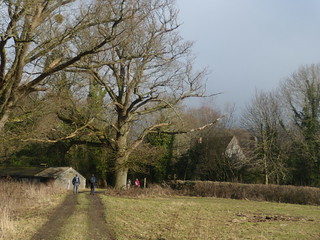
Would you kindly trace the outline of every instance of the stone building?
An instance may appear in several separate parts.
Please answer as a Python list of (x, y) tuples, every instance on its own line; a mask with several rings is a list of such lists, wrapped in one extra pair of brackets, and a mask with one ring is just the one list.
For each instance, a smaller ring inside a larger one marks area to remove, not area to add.
[(78, 174), (81, 183), (78, 189), (84, 189), (86, 185), (86, 180), (81, 174), (71, 167), (50, 167), (46, 168), (40, 167), (0, 167), (0, 176), (3, 180), (5, 178), (9, 179), (13, 179), (25, 182), (30, 182), (35, 183), (40, 182), (44, 183), (51, 184), (55, 187), (60, 187), (68, 190), (72, 189), (72, 180), (76, 173)]

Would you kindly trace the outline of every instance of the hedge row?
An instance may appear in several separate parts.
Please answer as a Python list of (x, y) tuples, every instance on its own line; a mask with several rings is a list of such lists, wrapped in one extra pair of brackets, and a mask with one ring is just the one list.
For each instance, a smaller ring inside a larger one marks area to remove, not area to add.
[(310, 187), (279, 185), (246, 184), (222, 182), (200, 181), (173, 181), (169, 183), (171, 188), (181, 191), (183, 194), (192, 196), (213, 197), (221, 198), (242, 199), (261, 201), (267, 201), (276, 202), (297, 204), (320, 205), (320, 188)]

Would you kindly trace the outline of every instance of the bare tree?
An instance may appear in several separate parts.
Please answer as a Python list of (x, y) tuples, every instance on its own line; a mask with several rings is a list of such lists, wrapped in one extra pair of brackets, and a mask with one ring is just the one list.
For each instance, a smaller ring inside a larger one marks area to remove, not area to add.
[(279, 183), (286, 177), (285, 159), (285, 155), (281, 145), (282, 144), (281, 139), (283, 135), (281, 109), (276, 92), (261, 92), (263, 91), (257, 93), (251, 104), (247, 108), (242, 117), (242, 123), (244, 127), (250, 131), (253, 136), (253, 145), (252, 143), (253, 150), (251, 153), (251, 160), (254, 167), (259, 169), (263, 169), (265, 184), (271, 183)]
[[(77, 17), (72, 17), (68, 22), (60, 13), (63, 9), (58, 7), (54, 10), (60, 14), (48, 13), (47, 25), (39, 24), (32, 33), (34, 38), (39, 37), (40, 46), (36, 42), (31, 44), (27, 50), (28, 64), (23, 65), (22, 73), (12, 96), (3, 105), (3, 124), (11, 110), (21, 98), (33, 91), (43, 90), (40, 86), (49, 86), (45, 80), (53, 81), (52, 75), (62, 70), (71, 71), (78, 74), (79, 81), (87, 78), (91, 84), (93, 79), (106, 94), (103, 113), (91, 111), (83, 117), (83, 111), (76, 106), (86, 103), (93, 107), (94, 98), (86, 98), (87, 102), (81, 101), (72, 108), (72, 104), (61, 110), (58, 115), (61, 120), (72, 125), (64, 136), (58, 136), (48, 139), (28, 139), (37, 141), (54, 142), (73, 139), (76, 144), (91, 141), (93, 136), (100, 142), (99, 146), (103, 146), (113, 151), (112, 155), (115, 159), (116, 181), (116, 187), (121, 188), (125, 186), (129, 165), (129, 157), (143, 141), (146, 135), (152, 131), (169, 126), (171, 122), (169, 112), (177, 113), (175, 107), (186, 98), (203, 96), (204, 92), (202, 81), (206, 71), (194, 73), (190, 56), (192, 44), (188, 42), (184, 42), (177, 31), (179, 27), (177, 20), (178, 11), (172, 0), (131, 0), (113, 1), (97, 1), (97, 5), (90, 5), (88, 10), (81, 11)], [(14, 64), (10, 65), (6, 65), (5, 75), (6, 79)], [(36, 1), (34, 6), (40, 6), (48, 2)], [(89, 91), (90, 96), (90, 87), (84, 86), (83, 92)], [(63, 22), (60, 25), (54, 22), (55, 18)], [(44, 37), (40, 30), (47, 30)], [(55, 36), (53, 43), (48, 36)], [(53, 32), (61, 33), (63, 35), (54, 35)], [(60, 7), (67, 6), (68, 1)], [(1, 88), (4, 93), (7, 88)], [(173, 134), (187, 131), (178, 131)], [(52, 32), (47, 29), (56, 30)], [(96, 18), (92, 17), (93, 12)], [(51, 25), (52, 21), (56, 24)]]
[(152, 131), (170, 125), (170, 119), (164, 117), (160, 121), (158, 117), (149, 118), (149, 121), (139, 128), (135, 127), (136, 137), (132, 136), (133, 127), (148, 116), (153, 115), (166, 109), (174, 109), (175, 106), (186, 98), (203, 96), (204, 92), (201, 83), (206, 71), (199, 72), (195, 74), (192, 68), (192, 62), (189, 57), (192, 44), (188, 42), (183, 42), (178, 32), (177, 16), (178, 12), (172, 0), (132, 0), (124, 7), (123, 11), (130, 11), (133, 17), (124, 21), (116, 27), (115, 31), (120, 32), (127, 31), (120, 37), (115, 39), (105, 46), (105, 51), (82, 62), (73, 70), (89, 73), (104, 88), (107, 93), (111, 109), (115, 117), (110, 124), (115, 134), (111, 135), (102, 134), (101, 140), (114, 151), (116, 160), (116, 188), (122, 188), (126, 184), (128, 169), (128, 159), (130, 155), (142, 142), (147, 134)]
[(281, 87), (284, 98), (287, 105), (289, 119), (292, 124), (287, 126), (287, 131), (293, 142), (293, 151), (295, 154), (291, 156), (295, 173), (294, 172), (295, 181), (299, 184), (315, 185), (319, 187), (320, 181), (319, 175), (320, 165), (319, 151), (320, 147), (320, 118), (320, 65), (302, 66), (298, 71), (294, 73), (287, 79), (283, 83)]
[[(126, 4), (127, 0), (108, 0), (103, 2), (99, 1), (87, 1), (86, 5), (80, 5), (82, 1), (68, 0), (23, 0), (19, 1), (11, 0), (0, 1), (0, 120), (0, 131), (4, 126), (10, 116), (10, 112), (19, 101), (32, 92), (46, 90), (44, 80), (49, 78), (54, 74), (71, 66), (80, 60), (85, 56), (95, 53), (107, 43), (113, 40), (120, 33), (115, 31), (116, 26), (124, 19), (126, 14), (123, 9)], [(81, 34), (86, 31), (87, 32), (94, 28), (98, 28), (103, 25), (103, 32), (90, 44), (83, 44), (78, 49)], [(99, 20), (93, 16), (100, 16)]]

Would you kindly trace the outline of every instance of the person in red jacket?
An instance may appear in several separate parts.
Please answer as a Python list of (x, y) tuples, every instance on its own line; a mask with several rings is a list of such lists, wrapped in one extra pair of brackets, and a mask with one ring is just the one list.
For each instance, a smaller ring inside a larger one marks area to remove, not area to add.
[(137, 177), (135, 181), (135, 186), (138, 187), (140, 187), (140, 182)]

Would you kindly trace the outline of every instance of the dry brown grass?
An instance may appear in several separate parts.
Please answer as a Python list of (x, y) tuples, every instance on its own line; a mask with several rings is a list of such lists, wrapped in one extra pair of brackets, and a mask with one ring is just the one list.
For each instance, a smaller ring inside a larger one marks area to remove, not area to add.
[[(60, 189), (55, 189), (50, 186), (42, 184), (23, 183), (19, 182), (7, 181), (0, 181), (0, 239), (18, 239), (19, 232), (21, 231), (21, 226), (18, 225), (21, 221), (25, 220), (25, 216), (31, 215), (35, 216), (40, 214), (38, 213), (47, 207), (55, 204), (57, 199), (57, 194), (63, 191)], [(30, 229), (26, 231), (35, 231), (35, 229)]]

